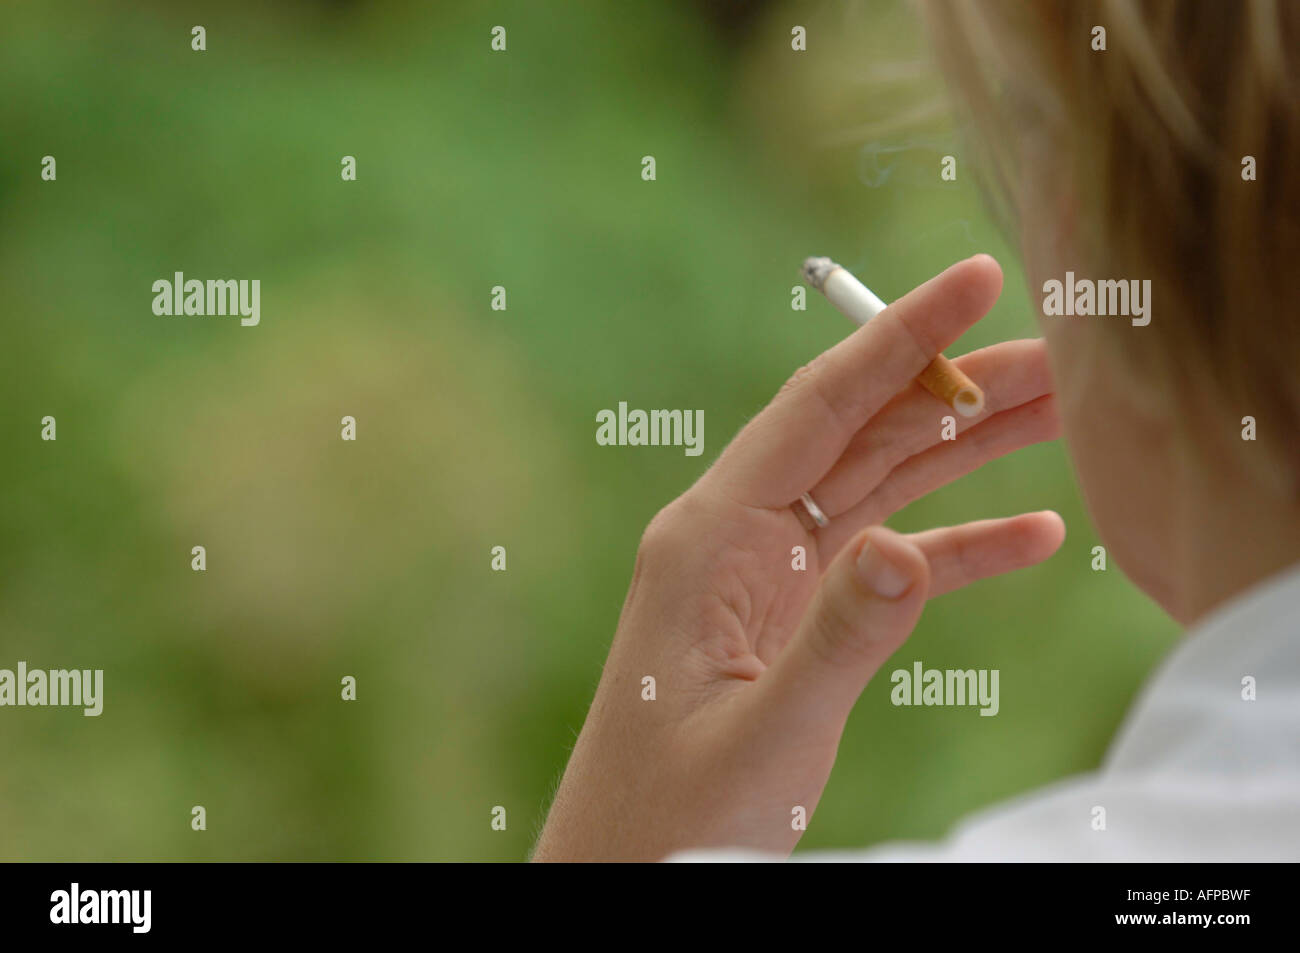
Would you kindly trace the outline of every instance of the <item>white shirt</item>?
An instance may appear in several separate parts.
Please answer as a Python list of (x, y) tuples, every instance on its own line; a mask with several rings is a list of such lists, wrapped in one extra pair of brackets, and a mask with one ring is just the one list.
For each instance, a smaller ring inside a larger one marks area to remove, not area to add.
[[(1065, 780), (970, 816), (944, 842), (887, 844), (870, 850), (795, 853), (793, 861), (1300, 861), (1300, 567), (1295, 567), (1226, 602), (1192, 630), (1148, 681), (1098, 771)], [(773, 856), (751, 851), (690, 851), (670, 858), (679, 861), (772, 860)], [(1246, 677), (1254, 678), (1255, 700), (1247, 700)], [(1104, 829), (1097, 829), (1096, 808), (1104, 808)]]

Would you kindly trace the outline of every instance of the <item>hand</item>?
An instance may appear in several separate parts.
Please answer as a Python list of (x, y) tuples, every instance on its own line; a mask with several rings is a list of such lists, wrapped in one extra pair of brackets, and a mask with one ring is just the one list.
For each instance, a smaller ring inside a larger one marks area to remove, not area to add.
[[(926, 600), (985, 577), (1036, 564), (1057, 550), (1065, 534), (1059, 515), (1042, 512), (902, 535), (878, 525), (906, 504), (1016, 448), (1057, 437), (1059, 428), (1042, 341), (1014, 340), (965, 355), (956, 363), (986, 391), (986, 408), (977, 418), (957, 418), (960, 437), (941, 441), (941, 418), (953, 412), (913, 381), (930, 361), (991, 308), (1001, 290), (1001, 271), (992, 257), (976, 255), (920, 286), (795, 374), (765, 409), (746, 426), (698, 483), (654, 517), (640, 544), (633, 577), (604, 672), (535, 852), (535, 860), (655, 860), (687, 847), (732, 846), (788, 853), (799, 839), (791, 810), (802, 805), (810, 819), (830, 773), (847, 716), (868, 681), (912, 631)], [(831, 521), (811, 532), (791, 506), (807, 490)], [(642, 677), (655, 678), (656, 700), (642, 699)], [(807, 550), (807, 571), (793, 569), (794, 547)]]

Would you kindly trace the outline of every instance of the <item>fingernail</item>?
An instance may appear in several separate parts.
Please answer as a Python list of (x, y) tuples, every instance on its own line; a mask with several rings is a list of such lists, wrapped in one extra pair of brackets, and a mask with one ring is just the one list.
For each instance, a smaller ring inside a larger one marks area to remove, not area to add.
[(912, 579), (892, 562), (876, 547), (867, 540), (857, 559), (858, 572), (870, 589), (882, 598), (892, 600), (901, 597), (911, 586)]

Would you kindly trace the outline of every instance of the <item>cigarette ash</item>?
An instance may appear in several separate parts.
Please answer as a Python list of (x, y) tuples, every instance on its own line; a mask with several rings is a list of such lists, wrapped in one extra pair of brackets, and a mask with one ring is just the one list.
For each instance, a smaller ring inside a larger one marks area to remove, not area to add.
[(829, 257), (808, 257), (802, 265), (802, 274), (806, 281), (819, 291), (823, 290), (824, 281), (837, 266)]

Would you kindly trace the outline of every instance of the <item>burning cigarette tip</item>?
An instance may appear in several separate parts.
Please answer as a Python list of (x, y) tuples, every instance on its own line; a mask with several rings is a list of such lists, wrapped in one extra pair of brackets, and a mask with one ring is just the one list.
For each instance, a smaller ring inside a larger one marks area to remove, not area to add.
[(819, 291), (823, 290), (823, 286), (826, 278), (837, 266), (829, 257), (809, 257), (803, 262), (802, 273), (806, 281)]

